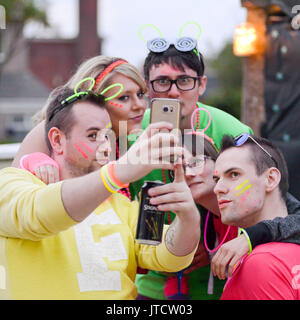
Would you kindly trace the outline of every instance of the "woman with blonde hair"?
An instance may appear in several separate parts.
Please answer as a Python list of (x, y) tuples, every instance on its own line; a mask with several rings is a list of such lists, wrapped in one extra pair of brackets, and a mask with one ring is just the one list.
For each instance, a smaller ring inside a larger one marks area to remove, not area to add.
[[(91, 81), (82, 81), (86, 78), (91, 78), (95, 79), (95, 83), (92, 89), (96, 94), (100, 94), (112, 84), (121, 83), (123, 90), (111, 100), (106, 102), (106, 107), (111, 119), (112, 127), (118, 139), (119, 135), (119, 121), (125, 121), (127, 125), (127, 134), (137, 129), (141, 129), (141, 124), (147, 105), (144, 95), (147, 90), (143, 77), (140, 74), (136, 67), (124, 60), (119, 58), (102, 56), (100, 55), (87, 60), (80, 65), (75, 73), (64, 86), (74, 89), (78, 83), (82, 80), (77, 90), (80, 91), (87, 91), (91, 85)], [(20, 158), (26, 154), (36, 152), (41, 152), (49, 155), (49, 151), (44, 138), (44, 130), (45, 132), (44, 122), (47, 108), (53, 96), (53, 94), (62, 87), (53, 90), (50, 95), (43, 109), (35, 115), (33, 119), (35, 126), (27, 135), (23, 141), (19, 150), (11, 166), (19, 167)], [(107, 96), (112, 96), (116, 94), (120, 88), (116, 87), (108, 90), (105, 94)], [(43, 178), (41, 173), (40, 178)]]

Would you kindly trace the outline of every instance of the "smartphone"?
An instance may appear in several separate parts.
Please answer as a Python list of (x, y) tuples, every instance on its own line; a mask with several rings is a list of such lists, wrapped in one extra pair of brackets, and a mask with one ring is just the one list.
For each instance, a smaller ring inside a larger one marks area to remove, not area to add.
[[(151, 100), (151, 104), (150, 123), (160, 122), (161, 121), (165, 121), (171, 123), (173, 126), (173, 130), (177, 130), (179, 135), (180, 129), (181, 107), (181, 103), (180, 101), (176, 99), (171, 99), (155, 98)], [(173, 156), (171, 156), (170, 159), (171, 162), (174, 162), (175, 160)]]
[(176, 99), (171, 99), (155, 98), (151, 100), (151, 108), (150, 123), (160, 122), (161, 121), (165, 121), (170, 123), (173, 125), (173, 129), (179, 129), (180, 123), (181, 107), (181, 103), (180, 101)]

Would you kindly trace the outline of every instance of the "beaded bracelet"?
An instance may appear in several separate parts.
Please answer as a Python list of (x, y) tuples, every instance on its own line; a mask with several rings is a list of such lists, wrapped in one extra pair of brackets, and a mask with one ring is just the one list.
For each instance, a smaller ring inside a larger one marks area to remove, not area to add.
[(248, 234), (245, 229), (241, 228), (239, 228), (238, 232), (238, 236), (242, 233), (243, 233), (248, 241), (249, 246), (249, 250), (248, 255), (252, 252), (252, 246), (250, 238)]

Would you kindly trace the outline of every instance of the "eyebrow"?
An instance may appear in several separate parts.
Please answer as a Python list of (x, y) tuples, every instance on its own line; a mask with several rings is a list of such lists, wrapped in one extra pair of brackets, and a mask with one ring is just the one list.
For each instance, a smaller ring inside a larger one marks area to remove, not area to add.
[[(152, 80), (165, 79), (171, 79), (166, 75), (160, 75), (156, 77)], [(192, 77), (191, 75), (185, 74), (182, 74), (178, 75), (176, 79), (180, 78), (181, 77)]]
[(89, 131), (98, 131), (102, 129), (98, 127), (92, 127), (90, 129), (89, 127), (86, 131), (88, 132)]
[[(241, 169), (237, 167), (233, 167), (228, 169), (223, 173), (226, 174), (233, 170), (241, 170)], [(213, 178), (218, 178), (220, 177), (216, 174), (218, 173), (214, 174), (213, 173)]]
[(242, 169), (237, 167), (233, 167), (228, 169), (223, 173), (225, 174), (229, 173), (231, 171), (236, 170), (240, 170)]

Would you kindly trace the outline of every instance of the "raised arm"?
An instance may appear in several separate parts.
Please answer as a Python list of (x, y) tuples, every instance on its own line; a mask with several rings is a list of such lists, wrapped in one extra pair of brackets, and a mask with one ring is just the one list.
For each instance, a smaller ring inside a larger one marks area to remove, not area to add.
[(13, 161), (11, 166), (13, 167), (17, 167), (19, 166), (19, 162), (22, 157), (22, 156), (35, 152), (41, 152), (46, 154), (49, 155), (50, 153), (46, 143), (45, 136), (45, 122), (43, 119), (43, 121), (33, 128), (26, 136), (21, 144), (21, 145)]
[(175, 213), (176, 217), (170, 226), (165, 237), (165, 242), (166, 246), (171, 253), (177, 256), (184, 256), (191, 253), (198, 245), (200, 238), (200, 215), (194, 201), (190, 190), (185, 181), (183, 169), (181, 165), (176, 165), (175, 170), (175, 178), (174, 182), (161, 186), (150, 189), (149, 194), (151, 197), (150, 203), (157, 206), (160, 211), (171, 211)]

